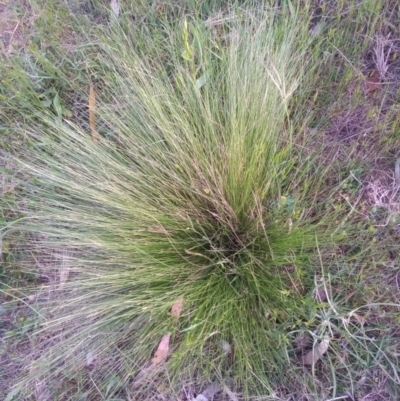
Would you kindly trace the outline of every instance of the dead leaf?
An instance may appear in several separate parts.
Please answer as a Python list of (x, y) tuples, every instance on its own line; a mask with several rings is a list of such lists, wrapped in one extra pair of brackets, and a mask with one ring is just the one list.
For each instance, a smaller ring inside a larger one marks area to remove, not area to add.
[(136, 375), (132, 384), (134, 388), (136, 388), (143, 382), (154, 367), (155, 366), (149, 365), (151, 366), (148, 366), (143, 369)]
[(326, 336), (319, 344), (318, 346), (314, 348), (306, 354), (302, 356), (301, 360), (304, 365), (313, 365), (325, 354), (329, 347), (330, 339)]
[(183, 295), (176, 300), (172, 306), (171, 310), (171, 314), (173, 318), (179, 319), (181, 311), (182, 311), (183, 307)]
[(60, 288), (63, 288), (65, 284), (68, 279), (69, 273), (69, 269), (65, 267), (60, 270)]
[(380, 76), (378, 72), (379, 71), (374, 70), (367, 78), (366, 82), (367, 86), (367, 92), (372, 92), (380, 88)]
[(189, 255), (204, 257), (206, 257), (203, 254), (195, 252), (193, 252), (189, 249), (185, 249), (185, 253)]
[(29, 295), (27, 298), (29, 303), (30, 302), (31, 303), (35, 301), (36, 299), (36, 295), (32, 294), (33, 295)]
[(303, 351), (310, 345), (311, 339), (307, 332), (302, 332), (297, 334), (294, 340), (296, 347), (302, 351)]
[(314, 281), (315, 287), (313, 291), (312, 296), (318, 303), (322, 303), (328, 300), (330, 294), (331, 295), (332, 294), (332, 290), (328, 282), (327, 284), (322, 277), (318, 278), (317, 275), (314, 279)]
[(201, 394), (208, 399), (213, 399), (217, 393), (218, 394), (221, 390), (221, 386), (216, 382), (214, 382), (210, 384), (203, 390)]
[(120, 8), (119, 2), (116, 0), (111, 0), (110, 4), (111, 10), (114, 16), (117, 17), (119, 16)]
[(322, 303), (326, 301), (327, 299), (327, 295), (325, 289), (326, 288), (321, 287), (317, 289), (314, 289), (312, 296), (318, 303)]
[(236, 395), (225, 385), (224, 384), (223, 390), (224, 388), (224, 392), (228, 395), (231, 400), (232, 401), (238, 401), (238, 399)]
[(400, 159), (399, 157), (396, 161), (395, 166), (395, 180), (397, 185), (400, 185)]
[(60, 281), (60, 289), (62, 289), (67, 281), (69, 276), (70, 271), (69, 260), (69, 255), (67, 251), (63, 251), (61, 255), (60, 254), (61, 262), (61, 267), (59, 271)]
[(91, 350), (87, 353), (86, 358), (86, 362), (87, 366), (88, 366), (92, 365), (95, 359), (95, 355), (93, 351)]
[(96, 110), (95, 112), (96, 102), (95, 93), (93, 85), (91, 83), (90, 87), (89, 96), (89, 105), (88, 103), (89, 109), (89, 118), (91, 131), (92, 135), (92, 139), (97, 142), (98, 142), (99, 138), (99, 135), (96, 129)]
[(170, 332), (165, 335), (162, 338), (160, 342), (152, 360), (152, 364), (154, 365), (158, 365), (159, 364), (165, 360), (168, 354), (169, 350), (169, 343), (171, 335), (171, 333)]
[(230, 344), (228, 342), (224, 341), (222, 341), (221, 344), (222, 349), (223, 349), (226, 354), (230, 354), (232, 352), (232, 348)]
[(202, 394), (198, 394), (200, 395), (196, 395), (198, 396), (192, 400), (194, 401), (209, 401), (209, 399)]
[(213, 399), (215, 398), (213, 397), (221, 391), (221, 387), (217, 382), (213, 382), (204, 389), (202, 393), (197, 395), (198, 396), (191, 401), (208, 401)]
[(351, 318), (354, 318), (356, 322), (360, 323), (363, 327), (366, 322), (366, 319), (362, 316), (354, 312), (350, 312), (349, 315), (349, 322)]

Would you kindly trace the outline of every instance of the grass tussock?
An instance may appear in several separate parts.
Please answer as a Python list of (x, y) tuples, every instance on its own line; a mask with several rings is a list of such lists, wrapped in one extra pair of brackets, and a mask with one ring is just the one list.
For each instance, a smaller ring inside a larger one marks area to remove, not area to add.
[[(79, 119), (69, 118), (60, 100), (44, 111), (34, 114), (20, 131), (29, 146), (16, 160), (30, 178), (24, 181), (24, 216), (4, 229), (8, 236), (20, 229), (34, 238), (36, 250), (59, 260), (58, 283), (39, 295), (35, 308), (41, 321), (35, 331), (43, 351), (20, 382), (25, 395), (49, 382), (64, 399), (73, 399), (67, 388), (79, 370), (87, 399), (122, 394), (151, 399), (154, 390), (177, 397), (183, 386), (203, 386), (215, 377), (246, 397), (283, 391), (279, 396), (301, 392), (326, 394), (314, 379), (317, 356), (307, 369), (301, 363), (303, 355), (322, 344), (330, 344), (324, 353), (332, 369), (317, 374), (336, 383), (335, 368), (339, 357), (337, 338), (355, 338), (354, 347), (346, 345), (354, 361), (362, 350), (370, 347), (352, 310), (333, 302), (329, 284), (333, 276), (341, 274), (340, 264), (362, 257), (369, 247), (360, 250), (359, 228), (347, 222), (354, 209), (331, 205), (342, 189), (332, 177), (332, 167), (323, 164), (308, 124), (314, 122), (313, 132), (318, 131), (310, 101), (314, 93), (313, 78), (322, 62), (320, 37), (311, 35), (307, 15), (289, 7), (258, 9), (243, 8), (235, 11), (219, 31), (199, 20), (183, 19), (165, 25), (147, 46), (138, 45), (123, 20), (113, 23), (84, 55), (86, 88), (74, 88), (79, 98), (90, 103), (90, 114), (78, 109)], [(171, 333), (168, 357), (155, 367), (150, 362), (164, 334)], [(183, 297), (183, 309), (178, 319), (171, 316), (171, 306)], [(396, 370), (389, 355), (380, 362), (396, 380)], [(337, 375), (347, 375), (346, 366)], [(315, 296), (319, 285), (323, 295)], [(24, 104), (33, 111), (36, 105)]]

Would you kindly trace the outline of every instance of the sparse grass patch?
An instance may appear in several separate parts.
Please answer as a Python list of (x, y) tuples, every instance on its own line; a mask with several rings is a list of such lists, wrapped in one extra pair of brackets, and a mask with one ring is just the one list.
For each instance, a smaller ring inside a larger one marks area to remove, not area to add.
[[(380, 217), (364, 197), (366, 160), (359, 156), (363, 145), (335, 135), (332, 123), (349, 118), (349, 127), (359, 127), (353, 116), (360, 112), (370, 134), (380, 122), (388, 129), (393, 117), (382, 120), (374, 115), (368, 121), (361, 58), (367, 47), (365, 40), (378, 25), (383, 3), (354, 1), (316, 8), (309, 2), (276, 6), (225, 4), (210, 9), (207, 2), (145, 9), (141, 3), (124, 4), (118, 20), (108, 24), (105, 9), (93, 2), (101, 27), (79, 26), (84, 44), (69, 48), (38, 41), (20, 58), (5, 66), (0, 92), (4, 106), (4, 133), (16, 132), (23, 146), (8, 148), (19, 171), (12, 178), (18, 185), (18, 214), (12, 215), (4, 202), (0, 205), (7, 211), (1, 235), (16, 255), (25, 256), (21, 272), (34, 274), (30, 292), (17, 290), (17, 302), (10, 302), (8, 290), (1, 289), (10, 307), (23, 305), (35, 314), (14, 338), (27, 337), (34, 349), (32, 360), (9, 393), (24, 399), (184, 399), (195, 398), (212, 380), (226, 386), (245, 399), (334, 399), (346, 393), (365, 396), (365, 388), (380, 380), (379, 391), (396, 400), (399, 381), (395, 328), (398, 300), (381, 291), (372, 292), (381, 266), (398, 266), (397, 247), (393, 233), (397, 226), (378, 228)], [(156, 364), (153, 359), (162, 338), (170, 332), (166, 355)], [(178, 317), (171, 316), (171, 307), (183, 297), (183, 308)], [(78, 2), (62, 9), (66, 14), (83, 6)], [(91, 92), (97, 103), (87, 110)], [(341, 97), (351, 87), (351, 93), (344, 104)], [(335, 151), (325, 155), (327, 142)], [(387, 115), (396, 116), (393, 107)]]

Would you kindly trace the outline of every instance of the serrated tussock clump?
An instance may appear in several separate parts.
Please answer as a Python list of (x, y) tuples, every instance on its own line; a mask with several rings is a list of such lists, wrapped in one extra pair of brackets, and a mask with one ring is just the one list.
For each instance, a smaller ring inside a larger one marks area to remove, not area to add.
[[(135, 46), (135, 39), (123, 23), (114, 23), (87, 57), (88, 86), (78, 95), (83, 99), (97, 97), (90, 118), (58, 118), (42, 113), (23, 131), (31, 143), (30, 152), (18, 160), (33, 178), (26, 184), (27, 204), (22, 229), (34, 233), (36, 250), (64, 256), (69, 272), (59, 285), (49, 285), (49, 296), (38, 300), (43, 320), (37, 331), (44, 354), (33, 363), (24, 380), (27, 386), (49, 376), (57, 379), (60, 387), (79, 374), (91, 394), (98, 394), (93, 384), (113, 373), (111, 389), (151, 396), (151, 383), (167, 382), (172, 393), (193, 380), (197, 385), (217, 377), (231, 380), (242, 394), (268, 393), (273, 384), (285, 382), (288, 387), (295, 386), (297, 374), (302, 375), (292, 341), (294, 332), (311, 326), (316, 306), (312, 294), (315, 274), (321, 262), (319, 251), (333, 252), (339, 235), (340, 215), (328, 203), (333, 191), (324, 187), (325, 169), (319, 165), (309, 147), (306, 125), (312, 117), (307, 101), (312, 83), (310, 48), (313, 44), (307, 27), (292, 10), (243, 11), (229, 20), (223, 32), (200, 22), (179, 21), (164, 28), (159, 53)], [(152, 370), (151, 361), (161, 337), (171, 332), (168, 357)], [(171, 316), (171, 305), (184, 298), (179, 318)], [(97, 124), (95, 136), (88, 131)]]

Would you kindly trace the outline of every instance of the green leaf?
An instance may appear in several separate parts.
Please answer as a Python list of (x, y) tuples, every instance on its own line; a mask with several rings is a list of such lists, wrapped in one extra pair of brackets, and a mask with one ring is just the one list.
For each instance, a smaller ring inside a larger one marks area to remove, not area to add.
[(114, 18), (118, 17), (120, 13), (120, 5), (118, 1), (116, 0), (111, 0), (110, 4), (111, 12), (111, 17)]
[(43, 106), (47, 108), (51, 106), (52, 102), (50, 99), (45, 99), (47, 100), (44, 100), (41, 102)]
[(106, 390), (106, 396), (110, 395), (112, 390), (115, 390), (119, 385), (120, 387), (121, 383), (117, 376), (113, 375), (112, 374), (109, 378), (108, 383)]
[(1, 249), (3, 253), (9, 253), (10, 251), (10, 244), (9, 240), (3, 239), (1, 241), (1, 248), (3, 249)]
[(286, 204), (287, 210), (290, 214), (291, 213), (294, 211), (295, 205), (295, 200), (293, 196), (289, 195), (290, 196), (286, 197)]
[(74, 117), (73, 116), (73, 112), (69, 109), (65, 107), (62, 107), (62, 113), (65, 117), (70, 118)]
[(57, 93), (54, 98), (53, 100), (53, 104), (58, 117), (61, 118), (62, 116), (62, 107), (60, 101), (60, 99), (58, 93)]
[(202, 74), (197, 80), (196, 83), (197, 88), (199, 89), (204, 86), (207, 81), (208, 75), (207, 77), (207, 73)]
[(19, 388), (14, 388), (8, 393), (4, 401), (11, 401), (16, 400), (16, 397), (20, 392)]
[(193, 46), (188, 46), (188, 48), (183, 51), (181, 55), (183, 59), (185, 59), (187, 61), (191, 61), (193, 60), (193, 56), (194, 52)]

